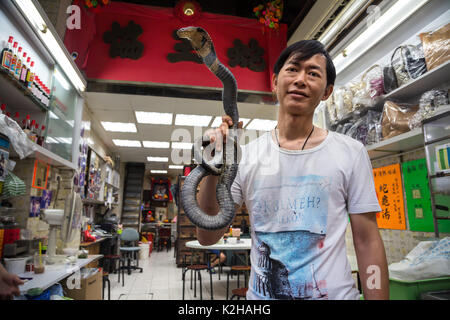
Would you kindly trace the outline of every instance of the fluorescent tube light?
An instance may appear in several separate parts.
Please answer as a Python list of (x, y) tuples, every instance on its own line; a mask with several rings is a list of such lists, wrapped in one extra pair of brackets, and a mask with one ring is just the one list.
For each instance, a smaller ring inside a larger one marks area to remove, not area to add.
[(172, 142), (172, 149), (192, 149), (193, 143), (181, 142)]
[(101, 121), (101, 123), (103, 127), (106, 131), (115, 132), (129, 132), (136, 133), (137, 131), (136, 125), (133, 123), (113, 122), (109, 122)]
[(152, 162), (168, 162), (168, 157), (147, 157), (147, 161)]
[(341, 16), (336, 18), (334, 25), (330, 26), (318, 39), (325, 47), (334, 39), (338, 32), (342, 30), (350, 20), (354, 18), (355, 14), (368, 2), (365, 0), (357, 0), (350, 4), (350, 6)]
[(341, 53), (332, 60), (336, 68), (336, 73), (338, 74), (353, 62), (379, 42), (419, 9), (430, 0), (399, 0), (376, 20), (362, 33), (355, 39), (342, 51), (346, 56)]
[[(217, 128), (222, 122), (222, 117), (215, 117), (214, 121), (213, 122), (210, 127), (213, 128)], [(243, 127), (245, 127), (251, 119), (245, 118), (241, 118), (238, 120), (243, 122)]]
[(86, 87), (86, 82), (76, 66), (61, 40), (58, 41), (59, 37), (54, 29), (50, 21), (48, 21), (42, 16), (40, 11), (36, 6), (36, 0), (14, 0), (15, 3), (19, 8), (24, 16), (38, 35), (42, 42), (47, 48), (49, 52), (53, 57), (77, 90), (81, 92), (85, 91)]
[(273, 129), (277, 124), (277, 120), (257, 119), (253, 119), (248, 125), (246, 128), (248, 130), (254, 130), (269, 131)]
[(117, 146), (124, 147), (142, 147), (141, 142), (137, 140), (130, 140), (116, 139), (112, 139), (113, 143)]
[(146, 112), (142, 111), (135, 111), (135, 115), (138, 123), (151, 124), (158, 124), (171, 125), (172, 123), (172, 118), (173, 114), (171, 113)]
[(169, 165), (169, 169), (183, 169), (183, 165)]
[(147, 148), (162, 148), (166, 149), (170, 147), (170, 143), (169, 142), (157, 141), (142, 141), (144, 147)]
[(167, 174), (167, 170), (150, 170), (151, 173), (158, 174)]
[(177, 114), (175, 120), (175, 125), (186, 126), (194, 126), (207, 127), (209, 124), (211, 120), (212, 116), (198, 115)]

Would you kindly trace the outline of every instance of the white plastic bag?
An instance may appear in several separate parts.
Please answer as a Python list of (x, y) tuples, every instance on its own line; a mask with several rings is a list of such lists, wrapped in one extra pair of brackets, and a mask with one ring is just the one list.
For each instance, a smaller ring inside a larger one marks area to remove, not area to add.
[(17, 122), (3, 114), (0, 114), (0, 132), (5, 135), (9, 138), (11, 144), (19, 156), (20, 160), (26, 157), (30, 154), (37, 149), (34, 143), (29, 139), (24, 131), (20, 127)]
[(419, 243), (402, 261), (389, 265), (389, 274), (390, 278), (406, 281), (412, 281), (449, 276), (450, 276), (450, 236), (437, 241), (424, 241)]

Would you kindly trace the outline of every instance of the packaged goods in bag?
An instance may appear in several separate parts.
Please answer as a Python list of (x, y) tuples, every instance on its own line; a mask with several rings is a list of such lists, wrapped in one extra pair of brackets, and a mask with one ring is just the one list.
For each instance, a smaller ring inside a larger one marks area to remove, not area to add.
[(431, 70), (446, 62), (450, 59), (450, 22), (437, 30), (423, 33), (419, 35), (422, 42), (424, 55), (425, 56), (426, 66), (428, 70)]
[(446, 90), (431, 90), (422, 94), (419, 103), (419, 108), (418, 112), (414, 114), (409, 121), (409, 125), (411, 129), (417, 128), (421, 126), (421, 122), (426, 119), (434, 115), (438, 109), (444, 106), (449, 104), (448, 91)]
[(385, 140), (406, 132), (410, 131), (409, 121), (417, 111), (418, 111), (419, 107), (405, 104), (398, 104), (392, 101), (386, 101), (383, 108), (383, 114), (381, 123), (383, 140)]

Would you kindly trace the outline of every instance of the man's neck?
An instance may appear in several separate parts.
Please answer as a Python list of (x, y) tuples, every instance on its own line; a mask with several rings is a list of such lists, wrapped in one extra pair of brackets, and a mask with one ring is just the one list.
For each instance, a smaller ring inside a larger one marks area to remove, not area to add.
[(286, 115), (282, 116), (279, 116), (277, 128), (278, 129), (279, 137), (286, 141), (302, 140), (306, 139), (311, 132), (313, 125), (313, 120), (312, 122), (313, 114), (311, 117)]

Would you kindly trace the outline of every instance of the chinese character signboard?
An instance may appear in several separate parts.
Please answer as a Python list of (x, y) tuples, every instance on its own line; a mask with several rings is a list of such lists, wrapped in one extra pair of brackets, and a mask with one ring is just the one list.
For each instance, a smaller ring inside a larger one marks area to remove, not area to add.
[(382, 210), (381, 212), (377, 213), (377, 222), (379, 228), (390, 229), (405, 230), (406, 228), (404, 206), (402, 182), (400, 164), (391, 165), (379, 168), (373, 170), (374, 176), (375, 186), (379, 203)]

